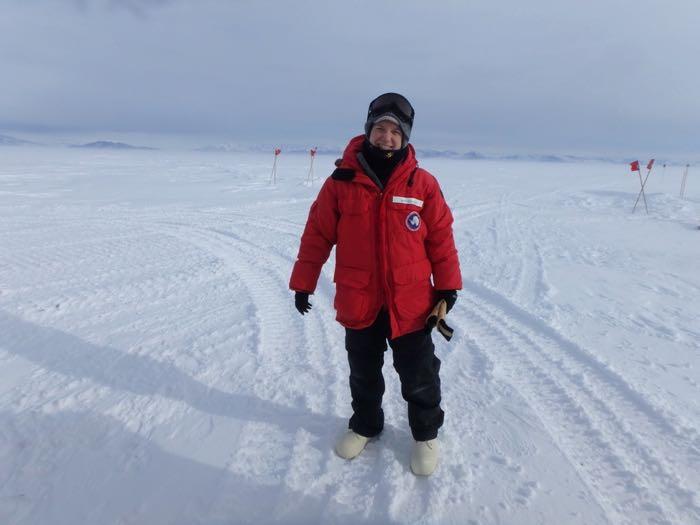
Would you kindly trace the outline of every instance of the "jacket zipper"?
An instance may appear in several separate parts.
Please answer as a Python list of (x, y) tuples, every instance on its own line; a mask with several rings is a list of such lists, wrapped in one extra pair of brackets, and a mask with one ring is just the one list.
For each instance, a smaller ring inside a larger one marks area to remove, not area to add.
[[(383, 303), (386, 303), (386, 306), (389, 313), (390, 323), (389, 331), (391, 336), (391, 319), (398, 319), (397, 313), (395, 309), (393, 298), (389, 284), (389, 259), (390, 255), (387, 249), (385, 256), (385, 251), (380, 249), (383, 279), (384, 299)], [(384, 191), (380, 193), (380, 202), (379, 225), (382, 239), (385, 246), (388, 246), (388, 231), (386, 225), (386, 217), (387, 213), (386, 209)], [(384, 212), (385, 220), (382, 222), (382, 212)]]
[(379, 282), (380, 308), (385, 307), (386, 297), (385, 275), (383, 263), (384, 256), (381, 247), (381, 218), (382, 208), (383, 192), (379, 190), (377, 197), (378, 202), (377, 209), (377, 222), (376, 226), (373, 230), (374, 234), (375, 253), (379, 256), (376, 258), (379, 270), (377, 274)]
[[(391, 318), (398, 319), (398, 316), (394, 304), (388, 281), (388, 253), (384, 257), (384, 250), (381, 249), (381, 239), (387, 244), (387, 236), (386, 221), (382, 221), (382, 212), (385, 207), (384, 202), (385, 199), (384, 194), (388, 188), (380, 189), (375, 187), (378, 191), (379, 207), (378, 212), (379, 232), (375, 229), (374, 233), (375, 245), (375, 250), (378, 255), (377, 259), (380, 266), (380, 272), (382, 276), (382, 282), (380, 288), (380, 302), (381, 306), (386, 306), (390, 314), (390, 338), (391, 336)], [(411, 183), (413, 176), (417, 170), (418, 166), (416, 166), (411, 174)]]

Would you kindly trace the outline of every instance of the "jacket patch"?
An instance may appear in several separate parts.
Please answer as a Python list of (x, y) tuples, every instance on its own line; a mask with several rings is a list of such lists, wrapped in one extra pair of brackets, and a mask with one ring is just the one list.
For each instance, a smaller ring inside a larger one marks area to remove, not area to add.
[(335, 180), (340, 180), (345, 181), (352, 180), (355, 176), (355, 172), (353, 169), (345, 168), (336, 168), (332, 174), (331, 173), (331, 178)]
[(413, 211), (407, 215), (405, 222), (407, 228), (411, 231), (415, 232), (420, 228), (421, 220), (420, 216), (417, 212)]
[(419, 199), (410, 197), (394, 196), (393, 195), (392, 200), (393, 203), (411, 204), (419, 207), (423, 207), (423, 201)]

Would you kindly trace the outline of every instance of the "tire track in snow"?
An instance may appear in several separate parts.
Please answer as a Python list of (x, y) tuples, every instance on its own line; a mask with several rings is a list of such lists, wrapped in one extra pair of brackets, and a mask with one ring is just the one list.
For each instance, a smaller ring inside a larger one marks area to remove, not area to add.
[[(302, 319), (293, 306), (293, 294), (288, 288), (288, 281), (294, 261), (289, 255), (283, 252), (277, 247), (263, 246), (252, 240), (230, 232), (217, 229), (210, 230), (223, 237), (227, 240), (236, 239), (252, 249), (254, 253), (264, 254), (267, 258), (272, 254), (278, 262), (271, 267), (280, 285), (279, 293), (288, 299), (280, 302), (289, 314), (291, 321), (290, 325), (301, 325), (304, 337), (298, 341), (294, 347), (296, 356), (307, 363), (316, 374), (318, 379), (327, 387), (331, 382), (334, 388), (325, 390), (327, 394), (338, 391), (337, 375), (333, 382), (327, 379), (328, 372), (339, 372), (339, 355), (344, 355), (344, 349), (333, 343), (335, 338), (330, 332), (329, 328), (335, 317), (332, 305), (332, 293), (320, 293), (331, 287), (320, 278), (316, 293), (311, 299), (313, 306), (312, 315), (306, 314)], [(308, 407), (323, 412), (336, 408), (335, 401), (338, 397), (334, 395), (331, 403), (331, 396), (327, 395), (325, 406)], [(274, 229), (268, 225), (267, 229)]]
[[(498, 201), (486, 207), (487, 211), (472, 217), (467, 217), (467, 220), (484, 215), (490, 215), (489, 222), (481, 227), (483, 240), (478, 243), (471, 242), (472, 256), (478, 260), (483, 259), (489, 269), (487, 279), (493, 287), (498, 289), (524, 306), (535, 305), (539, 308), (550, 309), (546, 298), (549, 290), (541, 249), (531, 230), (532, 222), (540, 213), (538, 209), (527, 203), (559, 192), (555, 190), (523, 198), (514, 198), (515, 192), (503, 192), (498, 196)], [(524, 220), (517, 214), (512, 213), (516, 206), (529, 209), (530, 213)], [(490, 259), (485, 259), (491, 253)]]
[[(290, 406), (289, 400), (283, 389), (288, 385), (288, 353), (285, 347), (285, 335), (299, 338), (301, 330), (297, 328), (290, 333), (281, 331), (278, 327), (291, 325), (291, 314), (275, 296), (282, 286), (279, 277), (269, 265), (269, 255), (229, 231), (223, 232), (205, 224), (201, 219), (188, 223), (169, 221), (158, 221), (157, 226), (166, 232), (220, 259), (242, 282), (247, 292), (246, 299), (251, 301), (251, 310), (248, 315), (253, 318), (256, 329), (253, 352), (257, 362), (251, 378), (242, 378), (244, 386), (238, 385), (238, 390), (248, 391), (252, 396), (284, 406)], [(271, 480), (277, 478), (291, 466), (293, 459), (290, 445), (280, 435), (280, 430), (267, 423), (262, 423), (253, 420), (242, 422), (241, 429), (232, 445), (232, 452), (224, 470), (239, 473), (249, 472), (253, 464), (257, 470), (254, 476), (267, 476)], [(258, 440), (262, 432), (269, 435), (265, 448), (260, 448)], [(286, 469), (280, 463), (286, 464)]]
[[(523, 305), (535, 305), (539, 307), (543, 306), (548, 287), (545, 280), (544, 267), (544, 262), (537, 242), (532, 240), (537, 237), (521, 228), (514, 236), (511, 229), (511, 219), (507, 213), (504, 217), (505, 231), (515, 249), (511, 249), (517, 265), (517, 269), (514, 280), (510, 284), (509, 296), (518, 298), (519, 303)], [(530, 222), (534, 216), (527, 218)]]
[[(297, 383), (288, 381), (290, 370), (313, 371), (317, 381), (325, 387), (329, 383), (324, 379), (329, 369), (333, 370), (338, 367), (321, 366), (332, 352), (332, 339), (320, 321), (316, 323), (306, 322), (311, 316), (300, 318), (293, 305), (293, 296), (286, 285), (292, 262), (286, 256), (271, 252), (268, 246), (262, 246), (244, 237), (219, 221), (213, 225), (205, 225), (200, 218), (197, 226), (186, 224), (175, 224), (184, 239), (221, 258), (248, 287), (254, 310), (255, 324), (258, 328), (257, 352), (260, 363), (255, 381), (255, 392), (268, 400), (273, 400), (283, 393), (290, 394)], [(328, 387), (305, 392), (315, 411), (328, 411), (331, 406)], [(318, 394), (326, 394), (325, 406), (318, 402)], [(289, 398), (285, 397), (277, 401), (284, 405), (289, 403)], [(279, 301), (280, 294), (289, 297), (287, 301)], [(260, 233), (250, 229), (252, 237)], [(321, 310), (320, 306), (315, 301), (314, 309)], [(325, 318), (325, 313), (320, 310), (319, 314)], [(265, 239), (270, 235), (257, 236)]]
[[(215, 211), (193, 213), (189, 212), (178, 214), (175, 222), (160, 215), (144, 215), (140, 220), (148, 223), (179, 228), (197, 228), (201, 234), (216, 237), (222, 253), (231, 255), (236, 251), (242, 250), (248, 252), (251, 266), (258, 266), (258, 258), (272, 258), (276, 261), (267, 268), (276, 274), (279, 293), (288, 297), (288, 302), (282, 301), (283, 305), (289, 305), (288, 312), (292, 312), (289, 326), (301, 326), (305, 337), (297, 340), (295, 348), (301, 349), (302, 357), (319, 378), (326, 376), (334, 378), (325, 380), (326, 387), (319, 389), (328, 395), (326, 403), (334, 413), (343, 417), (347, 416), (350, 404), (345, 385), (347, 381), (346, 373), (347, 363), (342, 337), (338, 338), (337, 328), (334, 324), (335, 312), (332, 305), (334, 286), (322, 275), (313, 298), (313, 311), (302, 319), (293, 307), (293, 296), (287, 285), (303, 226), (292, 221), (272, 219), (241, 213), (223, 213), (219, 216)], [(312, 408), (323, 413), (327, 409), (316, 402)], [(273, 304), (280, 301), (276, 296)]]
[[(332, 402), (328, 405), (333, 407), (336, 414), (342, 417), (349, 417), (350, 409), (349, 391), (346, 387), (349, 373), (342, 329), (340, 329), (341, 339), (338, 339), (338, 332), (335, 321), (335, 310), (333, 306), (334, 286), (322, 273), (315, 293), (311, 298), (313, 309), (311, 315), (306, 315), (302, 321), (307, 341), (314, 341), (316, 335), (322, 332), (321, 349), (319, 353), (314, 345), (311, 349), (314, 353), (311, 364), (315, 366), (325, 362), (330, 365), (329, 369), (333, 374), (333, 381), (325, 381), (333, 387), (327, 389), (327, 393), (332, 394)], [(277, 235), (282, 235), (292, 241), (292, 251), (285, 252), (278, 242), (271, 246), (261, 246), (258, 241), (259, 235), (247, 235), (245, 241), (267, 253), (273, 252), (288, 265), (281, 266), (281, 278), (285, 283), (284, 293), (292, 295), (286, 286), (296, 255), (298, 244), (305, 225), (286, 220), (276, 220), (241, 214), (235, 214), (237, 231), (255, 232), (258, 227), (264, 228)], [(238, 228), (242, 223), (246, 228)], [(280, 223), (285, 224), (284, 228), (280, 227)], [(331, 327), (336, 328), (335, 335)], [(333, 341), (339, 342), (334, 346)]]
[[(265, 356), (271, 348), (281, 346), (279, 337), (270, 338), (267, 327), (269, 323), (282, 321), (287, 317), (285, 312), (280, 309), (270, 294), (270, 289), (279, 288), (273, 277), (262, 269), (260, 260), (254, 261), (246, 257), (246, 252), (240, 249), (240, 245), (232, 238), (226, 242), (222, 241), (221, 236), (213, 233), (205, 228), (185, 223), (167, 222), (159, 222), (159, 226), (166, 232), (215, 256), (241, 280), (247, 293), (245, 299), (250, 299), (252, 308), (250, 314), (255, 320), (253, 324), (257, 327), (255, 341), (255, 352), (258, 362), (256, 377), (260, 374), (261, 370), (264, 366)], [(252, 385), (257, 385), (256, 390), (259, 384), (255, 380)]]
[[(316, 382), (322, 386), (316, 392), (325, 394), (325, 406), (317, 402), (306, 388), (307, 407), (317, 412), (342, 412), (346, 417), (350, 407), (345, 378), (340, 382), (341, 370), (345, 371), (345, 350), (331, 343), (337, 337), (329, 333), (328, 325), (333, 322), (332, 309), (328, 300), (314, 302), (315, 315), (300, 318), (292, 305), (279, 300), (276, 293), (285, 293), (292, 301), (292, 296), (287, 287), (287, 279), (293, 261), (285, 255), (271, 252), (268, 246), (261, 246), (218, 225), (214, 227), (187, 229), (188, 238), (204, 249), (221, 256), (228, 263), (234, 252), (245, 259), (236, 258), (234, 271), (243, 281), (260, 283), (260, 288), (268, 291), (263, 295), (253, 295), (256, 311), (264, 307), (266, 300), (282, 310), (273, 315), (272, 320), (267, 316), (263, 319), (257, 318), (256, 322), (261, 328), (259, 347), (263, 357), (255, 379), (256, 384), (263, 384), (262, 395), (269, 397), (269, 391), (278, 392), (280, 384), (288, 380), (290, 371), (310, 367), (316, 375)], [(313, 488), (313, 494), (325, 494), (322, 505), (327, 506), (329, 501), (343, 500), (350, 485), (360, 487), (368, 475), (354, 465), (352, 471), (348, 471), (339, 459), (335, 458), (330, 441), (322, 442), (321, 463), (306, 467), (307, 473), (297, 472), (292, 476), (284, 476), (284, 483), (299, 489), (301, 476), (304, 480), (305, 491)], [(304, 444), (298, 442), (306, 434), (297, 432), (291, 444), (279, 443), (289, 453), (280, 461), (287, 463), (286, 467), (278, 467), (277, 471), (290, 472), (296, 463), (291, 449)], [(297, 331), (280, 333), (270, 326), (301, 326), (302, 339)], [(334, 438), (343, 429), (327, 428), (326, 438)], [(358, 482), (349, 484), (338, 479), (348, 475)], [(296, 345), (288, 346), (290, 336), (299, 340)], [(381, 469), (382, 462), (370, 466), (372, 470)], [(278, 373), (269, 373), (273, 365), (279, 369)], [(265, 354), (275, 360), (265, 363)], [(260, 265), (261, 258), (265, 263), (266, 272)], [(289, 398), (277, 401), (287, 405)], [(290, 323), (279, 323), (286, 318)], [(319, 283), (319, 291), (325, 287)], [(342, 397), (344, 404), (337, 403)], [(334, 378), (329, 381), (329, 372)], [(289, 359), (279, 359), (286, 355)], [(285, 490), (283, 485), (281, 499)]]
[[(685, 523), (697, 522), (700, 518), (696, 492), (689, 487), (697, 486), (700, 457), (697, 436), (688, 437), (655, 408), (650, 405), (621, 378), (598, 362), (585, 351), (500, 295), (467, 283), (460, 297), (469, 305), (458, 309), (467, 312), (466, 331), (472, 335), (479, 352), (495, 363), (495, 374), (514, 386), (532, 407), (556, 442), (587, 484), (606, 512), (620, 522)], [(650, 450), (646, 441), (659, 444), (661, 450)]]
[(488, 215), (493, 213), (499, 211), (501, 205), (488, 202), (483, 203), (458, 206), (452, 208), (452, 214), (455, 222), (468, 221)]
[[(112, 334), (120, 333), (128, 341), (137, 329), (142, 334), (144, 325), (157, 333), (175, 323), (173, 332), (186, 330), (196, 316), (189, 312), (184, 314), (178, 299), (187, 299), (183, 292), (183, 282), (198, 278), (199, 260), (176, 273), (172, 273), (172, 258), (179, 254), (186, 259), (197, 252), (182, 250), (182, 245), (122, 218), (103, 220), (84, 217), (80, 220), (58, 220), (53, 228), (31, 228), (50, 236), (50, 242), (29, 242), (24, 250), (5, 252), (10, 260), (19, 255), (26, 259), (30, 272), (28, 277), (15, 273), (20, 285), (29, 282), (28, 286), (13, 289), (26, 292), (17, 310), (26, 312), (27, 321), (62, 330), (69, 326), (69, 334), (76, 332), (89, 341), (102, 343)], [(86, 406), (85, 400), (101, 402), (108, 388), (93, 385), (91, 381), (74, 379), (70, 374), (41, 369), (33, 375), (28, 394), (17, 389), (18, 402), (50, 406)], [(140, 338), (130, 352), (108, 352), (102, 356), (99, 366), (104, 377), (117, 378), (119, 374), (111, 373), (125, 361), (134, 363), (133, 356), (143, 354), (142, 348), (148, 346), (150, 341)], [(159, 316), (140, 315), (161, 303), (177, 303), (176, 307), (161, 311)], [(154, 361), (170, 362), (172, 355), (164, 355), (165, 348), (154, 347), (146, 350), (155, 350)], [(200, 318), (221, 309), (217, 306), (196, 314)], [(39, 283), (30, 276), (43, 266), (39, 273), (45, 280)], [(133, 309), (122, 307), (134, 299), (139, 300)], [(36, 346), (33, 336), (25, 338), (25, 345)], [(56, 267), (56, 271), (47, 272), (46, 262)], [(126, 399), (125, 394), (119, 392), (114, 399)], [(66, 351), (64, 362), (70, 358), (70, 352)], [(183, 353), (176, 358), (191, 359)], [(54, 248), (66, 245), (57, 254)], [(15, 272), (18, 265), (12, 264), (11, 269)], [(56, 352), (65, 350), (57, 347)]]
[[(170, 267), (162, 262), (182, 253), (182, 248), (162, 238), (158, 232), (147, 231), (142, 225), (116, 218), (109, 221), (97, 221), (97, 227), (90, 218), (88, 227), (76, 221), (68, 221), (66, 226), (52, 229), (51, 242), (35, 242), (25, 238), (21, 244), (11, 244), (0, 260), (4, 259), (8, 262), (0, 273), (0, 280), (7, 280), (9, 290), (16, 294), (29, 294), (33, 296), (47, 294), (66, 295), (66, 291), (73, 296), (76, 292), (94, 294), (94, 290), (103, 288), (104, 283), (119, 287), (133, 286), (134, 278), (162, 278)], [(37, 283), (36, 274), (50, 278)], [(71, 265), (66, 265), (66, 261), (71, 261)]]
[[(526, 222), (520, 221), (514, 223), (512, 211), (513, 206), (529, 206), (518, 202), (511, 202), (512, 193), (502, 195), (499, 201), (499, 214), (494, 219), (493, 229), (499, 231), (503, 239), (499, 238), (504, 247), (511, 256), (512, 271), (509, 271), (508, 263), (504, 263), (496, 283), (497, 287), (507, 290), (507, 295), (517, 299), (520, 304), (527, 305), (545, 306), (546, 294), (548, 290), (544, 268), (544, 263), (538, 243), (532, 239), (536, 238), (528, 227), (537, 216), (537, 212), (527, 217)], [(502, 282), (507, 274), (512, 276), (508, 282)], [(524, 202), (543, 196), (537, 195), (524, 200)], [(497, 220), (502, 223), (502, 228), (497, 227)]]
[[(253, 229), (263, 228), (267, 229), (276, 234), (280, 235), (290, 236), (294, 241), (298, 242), (303, 231), (305, 224), (296, 222), (286, 219), (277, 217), (273, 219), (265, 216), (237, 213), (227, 211), (215, 218), (220, 223), (224, 219), (232, 224), (245, 225)], [(212, 212), (205, 212), (209, 216)]]

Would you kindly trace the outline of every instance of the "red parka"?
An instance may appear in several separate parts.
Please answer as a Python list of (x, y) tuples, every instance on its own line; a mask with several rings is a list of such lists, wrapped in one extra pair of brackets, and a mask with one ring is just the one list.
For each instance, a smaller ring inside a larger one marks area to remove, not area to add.
[(389, 314), (392, 338), (421, 329), (436, 300), (434, 290), (456, 290), (462, 287), (458, 256), (452, 232), (453, 218), (437, 181), (429, 172), (418, 167), (413, 147), (409, 144), (406, 158), (395, 169), (383, 190), (366, 174), (357, 158), (365, 136), (358, 136), (351, 140), (344, 153), (341, 164), (325, 182), (311, 207), (290, 281), (290, 289), (314, 293), (323, 263), (329, 258), (332, 247), (336, 245), (336, 266), (334, 276), (336, 291), (334, 303), (337, 321), (347, 328), (360, 329), (372, 324), (381, 308), (385, 306)]

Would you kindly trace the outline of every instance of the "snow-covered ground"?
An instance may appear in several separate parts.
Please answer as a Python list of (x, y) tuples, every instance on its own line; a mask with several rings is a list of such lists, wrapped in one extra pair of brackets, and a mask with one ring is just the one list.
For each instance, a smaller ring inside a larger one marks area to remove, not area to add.
[[(387, 355), (386, 431), (357, 459), (348, 463), (333, 455), (332, 444), (345, 427), (350, 405), (343, 329), (333, 321), (332, 257), (322, 275), (310, 315), (297, 314), (287, 284), (308, 210), (321, 184), (305, 185), (308, 157), (282, 154), (276, 186), (268, 184), (272, 155), (79, 150), (5, 147), (0, 156), (0, 524), (118, 524), (365, 523), (503, 524), (700, 523), (700, 173), (691, 167), (685, 201), (678, 198), (681, 167), (656, 168), (648, 185), (649, 216), (642, 207), (630, 214), (640, 184), (627, 166), (607, 164), (549, 164), (429, 159), (422, 164), (435, 173), (452, 208), (465, 285), (451, 318), (457, 334), (451, 343), (435, 338), (441, 360), (446, 423), (441, 434), (443, 458), (435, 474), (427, 479), (413, 477), (408, 466), (411, 440), (398, 382)], [(315, 173), (329, 175), (334, 158), (320, 156)]]

